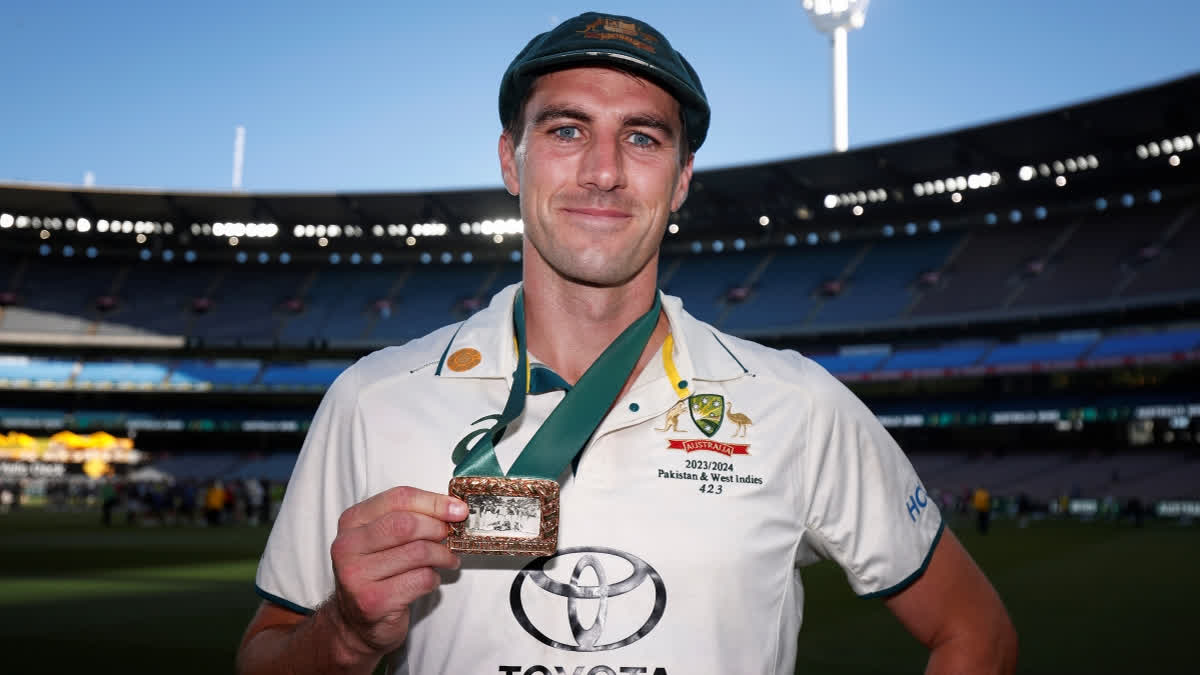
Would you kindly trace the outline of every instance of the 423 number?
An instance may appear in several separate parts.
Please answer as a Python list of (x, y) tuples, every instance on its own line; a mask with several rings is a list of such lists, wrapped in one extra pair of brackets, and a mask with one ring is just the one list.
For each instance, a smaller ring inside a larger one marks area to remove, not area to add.
[(699, 487), (699, 492), (702, 494), (713, 494), (718, 495), (723, 493), (723, 486), (719, 484), (704, 484)]

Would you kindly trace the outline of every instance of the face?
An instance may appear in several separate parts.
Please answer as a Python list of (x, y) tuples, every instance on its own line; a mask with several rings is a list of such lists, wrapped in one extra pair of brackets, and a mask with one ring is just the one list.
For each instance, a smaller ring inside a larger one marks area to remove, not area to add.
[(585, 67), (554, 72), (540, 77), (524, 107), (525, 128), (518, 146), (506, 132), (499, 141), (502, 174), (509, 193), (518, 195), (525, 228), (526, 265), (544, 265), (564, 279), (596, 286), (620, 286), (641, 273), (654, 273), (653, 266), (669, 217), (685, 200), (692, 172), (692, 156), (680, 161), (683, 131), (678, 102), (661, 87), (623, 71), (599, 67)]

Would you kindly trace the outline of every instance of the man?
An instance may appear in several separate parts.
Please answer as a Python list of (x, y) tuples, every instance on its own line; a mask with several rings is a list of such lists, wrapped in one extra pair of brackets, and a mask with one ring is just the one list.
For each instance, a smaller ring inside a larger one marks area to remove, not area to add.
[[(519, 200), (525, 227), (523, 285), (500, 291), (487, 308), (462, 323), (366, 358), (337, 378), (316, 415), (256, 577), (264, 602), (245, 633), (238, 660), (241, 673), (370, 673), (388, 654), (395, 673), (617, 674), (792, 673), (803, 598), (796, 569), (826, 556), (842, 565), (855, 592), (881, 597), (911, 632), (932, 649), (929, 672), (1012, 672), (1016, 637), (998, 596), (950, 532), (899, 449), (866, 408), (837, 381), (806, 358), (723, 335), (685, 314), (678, 299), (663, 297), (656, 313), (658, 251), (669, 217), (686, 199), (695, 155), (706, 135), (710, 110), (696, 73), (657, 30), (628, 17), (585, 14), (535, 38), (512, 62), (501, 83), (499, 160), (505, 185)], [(506, 472), (557, 406), (572, 403), (570, 390), (618, 336), (634, 323), (654, 327), (614, 403), (563, 475), (557, 555), (538, 559), (453, 554), (443, 543), (449, 524), (468, 518), (467, 504), (443, 494), (455, 468), (451, 451), (520, 395), (514, 335), (527, 335), (530, 389), (522, 412), (496, 442), (495, 459)], [(732, 437), (743, 424), (722, 424), (730, 399), (753, 424), (746, 438)], [(691, 417), (672, 428), (663, 418), (685, 400)]]

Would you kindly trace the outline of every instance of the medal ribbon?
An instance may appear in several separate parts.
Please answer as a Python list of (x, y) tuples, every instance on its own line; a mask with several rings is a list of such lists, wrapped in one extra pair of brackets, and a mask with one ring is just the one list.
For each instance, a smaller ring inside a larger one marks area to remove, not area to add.
[[(656, 291), (653, 306), (617, 337), (585, 372), (536, 432), (510, 468), (508, 477), (556, 479), (587, 442), (606, 415), (630, 375), (656, 326), (661, 307), (660, 297)], [(495, 456), (495, 445), (501, 440), (506, 429), (523, 411), (529, 376), (523, 290), (518, 290), (514, 306), (514, 325), (517, 343), (518, 363), (513, 375), (513, 385), (503, 411), (498, 415), (489, 415), (477, 421), (496, 419), (494, 427), (474, 431), (459, 442), (453, 456), (455, 460), (465, 453), (454, 472), (454, 476), (475, 476), (506, 477)], [(466, 447), (476, 435), (481, 438), (468, 452)]]

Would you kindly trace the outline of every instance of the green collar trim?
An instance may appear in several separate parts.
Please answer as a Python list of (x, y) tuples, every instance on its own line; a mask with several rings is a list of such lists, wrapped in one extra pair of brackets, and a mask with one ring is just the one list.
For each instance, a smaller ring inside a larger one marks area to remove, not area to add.
[(742, 363), (722, 341), (717, 337), (716, 333), (710, 330), (710, 332), (714, 339), (737, 364), (742, 370), (744, 374), (749, 372), (747, 368)]
[(464, 320), (455, 331), (451, 339), (447, 344), (440, 358), (435, 372), (435, 376), (441, 376), (442, 369), (452, 346), (459, 333), (462, 329), (466, 322)]

